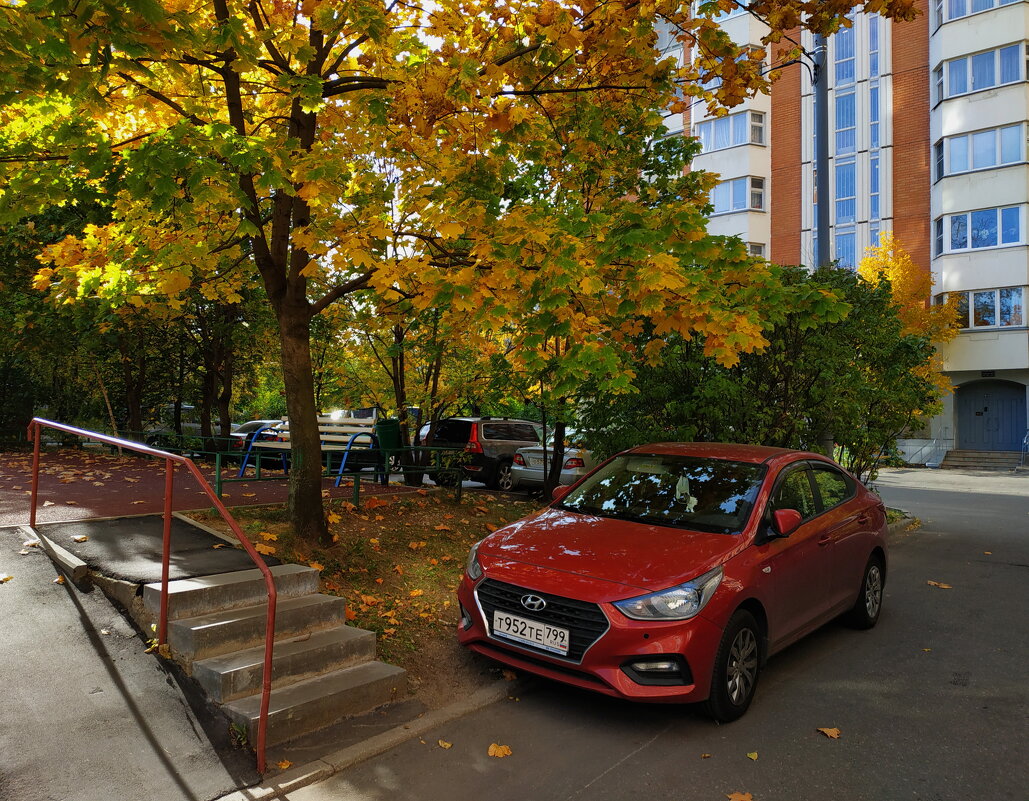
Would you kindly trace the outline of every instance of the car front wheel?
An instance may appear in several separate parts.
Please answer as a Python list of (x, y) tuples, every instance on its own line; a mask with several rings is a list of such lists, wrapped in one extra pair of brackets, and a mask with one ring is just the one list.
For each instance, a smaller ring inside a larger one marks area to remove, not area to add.
[(760, 668), (760, 629), (752, 614), (742, 608), (734, 613), (726, 627), (716, 655), (713, 669), (711, 691), (707, 704), (707, 710), (711, 717), (720, 722), (728, 722), (738, 719), (747, 711), (756, 690)]
[(845, 617), (845, 621), (851, 626), (858, 629), (870, 629), (876, 625), (882, 610), (885, 575), (881, 557), (873, 555), (866, 566), (860, 592), (855, 604)]
[(509, 461), (503, 461), (498, 464), (494, 477), (493, 485), (496, 489), (504, 491), (509, 491), (513, 489), (515, 485), (515, 480), (512, 471), (512, 463)]

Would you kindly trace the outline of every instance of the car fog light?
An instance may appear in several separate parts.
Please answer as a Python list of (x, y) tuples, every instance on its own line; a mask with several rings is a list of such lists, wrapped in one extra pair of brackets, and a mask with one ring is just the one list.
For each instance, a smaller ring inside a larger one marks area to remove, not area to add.
[(460, 607), (460, 625), (464, 630), (468, 630), (472, 624), (472, 620), (470, 615), (463, 605), (459, 605)]
[(631, 663), (631, 668), (642, 673), (679, 673), (679, 667), (678, 662), (670, 661), (641, 661)]

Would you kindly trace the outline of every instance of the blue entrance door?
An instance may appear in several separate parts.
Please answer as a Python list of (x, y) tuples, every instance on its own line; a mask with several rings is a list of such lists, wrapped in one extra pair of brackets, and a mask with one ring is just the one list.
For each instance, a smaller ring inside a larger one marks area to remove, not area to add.
[(1018, 451), (1027, 428), (1026, 407), (1026, 389), (1023, 385), (1002, 381), (980, 381), (959, 387), (956, 391), (958, 434), (958, 445), (960, 449), (981, 450)]

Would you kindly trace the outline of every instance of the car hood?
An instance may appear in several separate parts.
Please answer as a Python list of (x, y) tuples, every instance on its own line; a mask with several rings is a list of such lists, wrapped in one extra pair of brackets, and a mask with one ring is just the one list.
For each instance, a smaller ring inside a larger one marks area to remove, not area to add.
[(625, 597), (624, 587), (646, 591), (662, 590), (689, 580), (721, 564), (745, 547), (743, 535), (713, 534), (581, 514), (554, 508), (549, 508), (497, 531), (482, 541), (478, 555), (488, 575), (495, 567), (499, 577), (518, 584), (518, 572), (524, 572), (531, 585), (541, 589), (540, 579), (558, 586), (552, 590), (560, 595), (562, 583), (591, 588), (591, 600)]

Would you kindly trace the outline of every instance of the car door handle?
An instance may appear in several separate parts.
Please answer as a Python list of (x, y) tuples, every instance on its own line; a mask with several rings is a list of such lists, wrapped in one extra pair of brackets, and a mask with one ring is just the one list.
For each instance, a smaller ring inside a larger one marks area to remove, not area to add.
[(829, 534), (825, 534), (818, 538), (817, 543), (819, 547), (823, 547), (831, 543), (833, 537)]
[(861, 514), (857, 519), (857, 523), (862, 526), (867, 525), (870, 521), (870, 516), (866, 514)]

